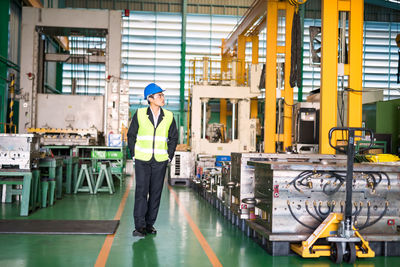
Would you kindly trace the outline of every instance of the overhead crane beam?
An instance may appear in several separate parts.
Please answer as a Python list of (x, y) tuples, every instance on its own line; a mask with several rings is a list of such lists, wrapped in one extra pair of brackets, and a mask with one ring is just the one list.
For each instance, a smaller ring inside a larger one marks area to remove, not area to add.
[(258, 21), (257, 25), (253, 25), (255, 26), (251, 29), (249, 31), (248, 35), (250, 36), (254, 36), (259, 34), (262, 30), (266, 28), (266, 17), (265, 15)]
[(222, 53), (223, 55), (234, 48), (238, 40), (239, 36), (245, 34), (254, 24), (261, 16), (267, 12), (266, 7), (267, 0), (256, 0), (246, 13), (235, 29), (229, 36), (225, 41), (224, 46)]

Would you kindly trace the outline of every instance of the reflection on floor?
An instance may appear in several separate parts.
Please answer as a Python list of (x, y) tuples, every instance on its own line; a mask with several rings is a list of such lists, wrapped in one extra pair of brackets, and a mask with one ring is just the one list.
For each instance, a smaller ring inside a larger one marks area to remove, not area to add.
[[(190, 189), (182, 187), (173, 187), (171, 192), (165, 183), (158, 219), (155, 226), (158, 231), (157, 235), (140, 238), (132, 237), (133, 223), (134, 178), (130, 176), (122, 188), (117, 188), (117, 192), (113, 195), (102, 193), (95, 195), (80, 193), (76, 195), (66, 195), (52, 207), (41, 209), (24, 218), (19, 216), (19, 204), (2, 204), (0, 219), (19, 219), (28, 220), (32, 219), (97, 220), (113, 219), (119, 207), (127, 186), (131, 183), (126, 203), (121, 218), (120, 225), (113, 239), (111, 248), (106, 255), (106, 266), (211, 266), (217, 262), (224, 266), (334, 266), (328, 258), (312, 259), (303, 259), (295, 255), (286, 257), (273, 257), (269, 255), (250, 238), (229, 222), (205, 201)], [(94, 266), (107, 236), (86, 235), (0, 235), (0, 266)], [(400, 265), (400, 257), (378, 257), (374, 259), (358, 260), (355, 266), (388, 266), (392, 267)], [(204, 241), (215, 256), (214, 262), (207, 249)], [(181, 208), (177, 203), (173, 193), (177, 195)], [(188, 215), (196, 227), (189, 224)], [(199, 240), (199, 235), (203, 236), (204, 240)], [(199, 234), (193, 231), (197, 227)]]

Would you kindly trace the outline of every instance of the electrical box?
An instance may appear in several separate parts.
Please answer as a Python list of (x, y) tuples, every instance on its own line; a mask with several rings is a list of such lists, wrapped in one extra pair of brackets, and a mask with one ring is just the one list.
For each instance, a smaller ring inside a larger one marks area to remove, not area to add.
[(319, 143), (319, 122), (320, 106), (319, 102), (301, 102), (294, 105), (293, 116), (293, 126), (294, 138), (293, 143), (299, 153), (302, 147), (307, 147), (311, 148), (316, 151)]
[(169, 179), (190, 179), (194, 178), (195, 168), (195, 161), (194, 154), (193, 152), (181, 151), (176, 151), (173, 159), (171, 162)]

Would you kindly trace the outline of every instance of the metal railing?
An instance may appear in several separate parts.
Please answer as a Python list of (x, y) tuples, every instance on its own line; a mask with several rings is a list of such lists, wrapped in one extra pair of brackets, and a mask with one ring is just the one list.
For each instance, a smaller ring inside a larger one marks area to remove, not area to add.
[(17, 132), (17, 128), (16, 124), (12, 123), (8, 123), (0, 122), (0, 131), (3, 133), (12, 133), (16, 134)]
[[(187, 82), (187, 88), (191, 88), (194, 84), (227, 85), (247, 85), (248, 82), (249, 63), (242, 60), (229, 60), (227, 63), (227, 71), (222, 72), (222, 60), (217, 60), (211, 59), (207, 57), (202, 58), (196, 58), (189, 61), (189, 78)], [(240, 74), (242, 69), (244, 69), (243, 74)]]

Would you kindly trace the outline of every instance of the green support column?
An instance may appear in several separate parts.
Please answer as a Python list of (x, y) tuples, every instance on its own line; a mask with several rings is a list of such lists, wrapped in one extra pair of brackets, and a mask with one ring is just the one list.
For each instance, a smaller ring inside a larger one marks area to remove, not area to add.
[[(8, 59), (8, 46), (9, 24), (9, 16), (10, 0), (4, 0), (0, 2), (0, 56), (5, 59)], [(0, 122), (4, 124), (7, 120), (6, 116), (7, 116), (8, 97), (7, 92), (8, 91), (7, 86), (7, 66), (4, 62), (0, 62)], [(3, 126), (0, 126), (0, 131), (3, 132)]]
[[(185, 115), (184, 117), (185, 97), (185, 71), (186, 49), (186, 31), (187, 9), (187, 0), (182, 0), (182, 20), (181, 41), (181, 59), (180, 80), (180, 126), (184, 126), (184, 121)], [(180, 140), (181, 144), (184, 140)]]

